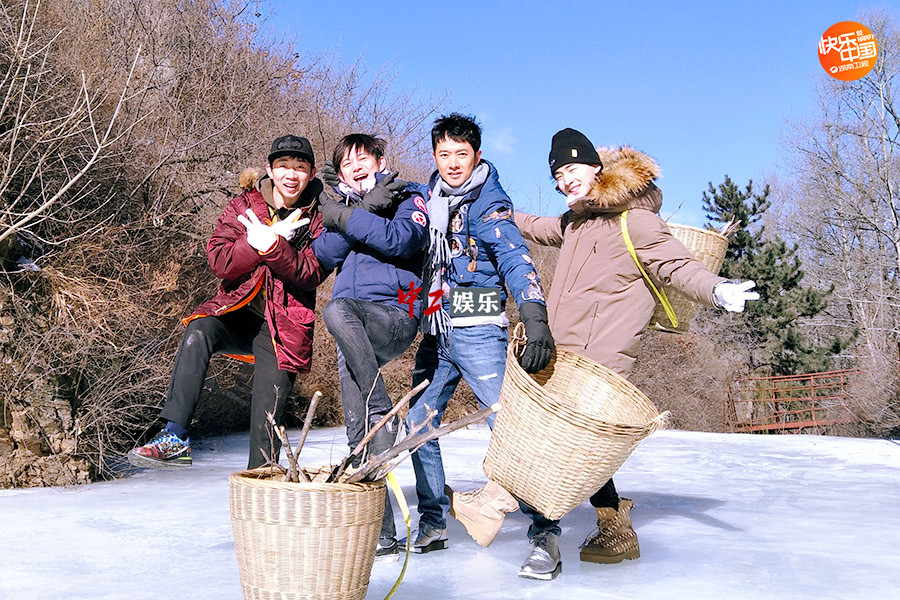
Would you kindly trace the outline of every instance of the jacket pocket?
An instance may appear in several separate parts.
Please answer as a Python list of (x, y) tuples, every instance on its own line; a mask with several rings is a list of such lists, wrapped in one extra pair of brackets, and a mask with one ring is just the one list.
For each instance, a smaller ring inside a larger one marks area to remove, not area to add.
[(277, 310), (273, 315), (275, 324), (274, 331), (271, 331), (280, 368), (300, 372), (305, 372), (309, 370), (311, 361), (315, 316), (315, 312), (304, 306), (289, 306), (286, 311)]

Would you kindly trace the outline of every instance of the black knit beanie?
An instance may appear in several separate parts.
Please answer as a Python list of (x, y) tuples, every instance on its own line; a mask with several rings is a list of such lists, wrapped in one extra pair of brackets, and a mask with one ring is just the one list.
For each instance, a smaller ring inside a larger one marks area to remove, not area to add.
[(587, 137), (580, 132), (571, 128), (567, 128), (558, 132), (553, 136), (549, 156), (549, 165), (552, 175), (561, 167), (567, 164), (574, 163), (593, 165), (603, 167), (597, 152)]

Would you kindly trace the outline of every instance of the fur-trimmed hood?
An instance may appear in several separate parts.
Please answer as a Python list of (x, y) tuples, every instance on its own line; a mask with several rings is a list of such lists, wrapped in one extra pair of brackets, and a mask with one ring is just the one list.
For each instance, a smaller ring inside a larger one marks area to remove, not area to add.
[(653, 182), (660, 174), (660, 169), (654, 160), (645, 154), (628, 146), (618, 148), (600, 147), (597, 151), (603, 165), (603, 169), (592, 185), (588, 196), (593, 202), (586, 207), (586, 212), (619, 212), (632, 208), (644, 208), (656, 213), (660, 210), (663, 195)]
[(254, 167), (249, 167), (242, 171), (239, 176), (239, 186), (245, 191), (251, 191), (256, 188), (258, 182), (266, 174), (265, 170)]

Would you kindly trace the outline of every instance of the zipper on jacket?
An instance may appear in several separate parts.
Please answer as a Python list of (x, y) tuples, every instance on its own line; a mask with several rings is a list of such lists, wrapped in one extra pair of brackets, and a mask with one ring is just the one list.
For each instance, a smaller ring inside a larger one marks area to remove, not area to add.
[(572, 282), (567, 291), (571, 293), (574, 288), (580, 274), (583, 269), (591, 259), (591, 255), (597, 254), (596, 253), (597, 242), (594, 242), (588, 256), (584, 261), (579, 267), (574, 278), (571, 280)]
[[(237, 310), (247, 305), (256, 295), (259, 291), (266, 278), (264, 274), (254, 287), (252, 291), (239, 302), (231, 306), (227, 305), (222, 306), (216, 309), (213, 313), (216, 316)], [(211, 315), (201, 314), (194, 314), (182, 320), (183, 324), (186, 325), (196, 318), (200, 318)]]
[(583, 349), (586, 350), (590, 344), (592, 337), (592, 333), (594, 329), (594, 324), (597, 318), (597, 313), (599, 308), (595, 303), (595, 307), (593, 315), (589, 325), (589, 329), (586, 341), (584, 345)]
[(247, 305), (260, 291), (267, 278), (264, 272), (251, 292), (240, 301), (231, 307), (230, 308), (226, 307), (221, 307), (226, 310), (217, 309), (216, 313), (218, 314), (235, 311)]

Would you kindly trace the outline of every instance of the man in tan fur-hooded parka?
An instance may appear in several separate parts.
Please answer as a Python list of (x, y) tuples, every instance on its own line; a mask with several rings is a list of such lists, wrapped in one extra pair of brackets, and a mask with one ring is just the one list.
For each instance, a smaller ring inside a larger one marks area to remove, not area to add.
[[(670, 285), (701, 305), (741, 312), (746, 301), (758, 299), (752, 281), (733, 283), (708, 271), (670, 232), (658, 213), (663, 195), (654, 182), (660, 170), (651, 157), (629, 147), (595, 149), (586, 136), (570, 127), (554, 134), (548, 161), (559, 191), (566, 196), (569, 210), (558, 217), (541, 217), (515, 212), (515, 221), (526, 240), (561, 248), (547, 301), (549, 324), (556, 345), (586, 357), (627, 378), (639, 349), (641, 334), (651, 320), (656, 300), (622, 237), (622, 217), (627, 210), (627, 229), (638, 260), (656, 285)], [(620, 498), (611, 479), (589, 499), (598, 514), (598, 525), (581, 546), (580, 559), (588, 562), (615, 563), (640, 557), (638, 542), (630, 520), (631, 500)], [(552, 579), (561, 569), (558, 546), (560, 524), (524, 507), (533, 524), (528, 532), (533, 548), (518, 575), (540, 579)]]

